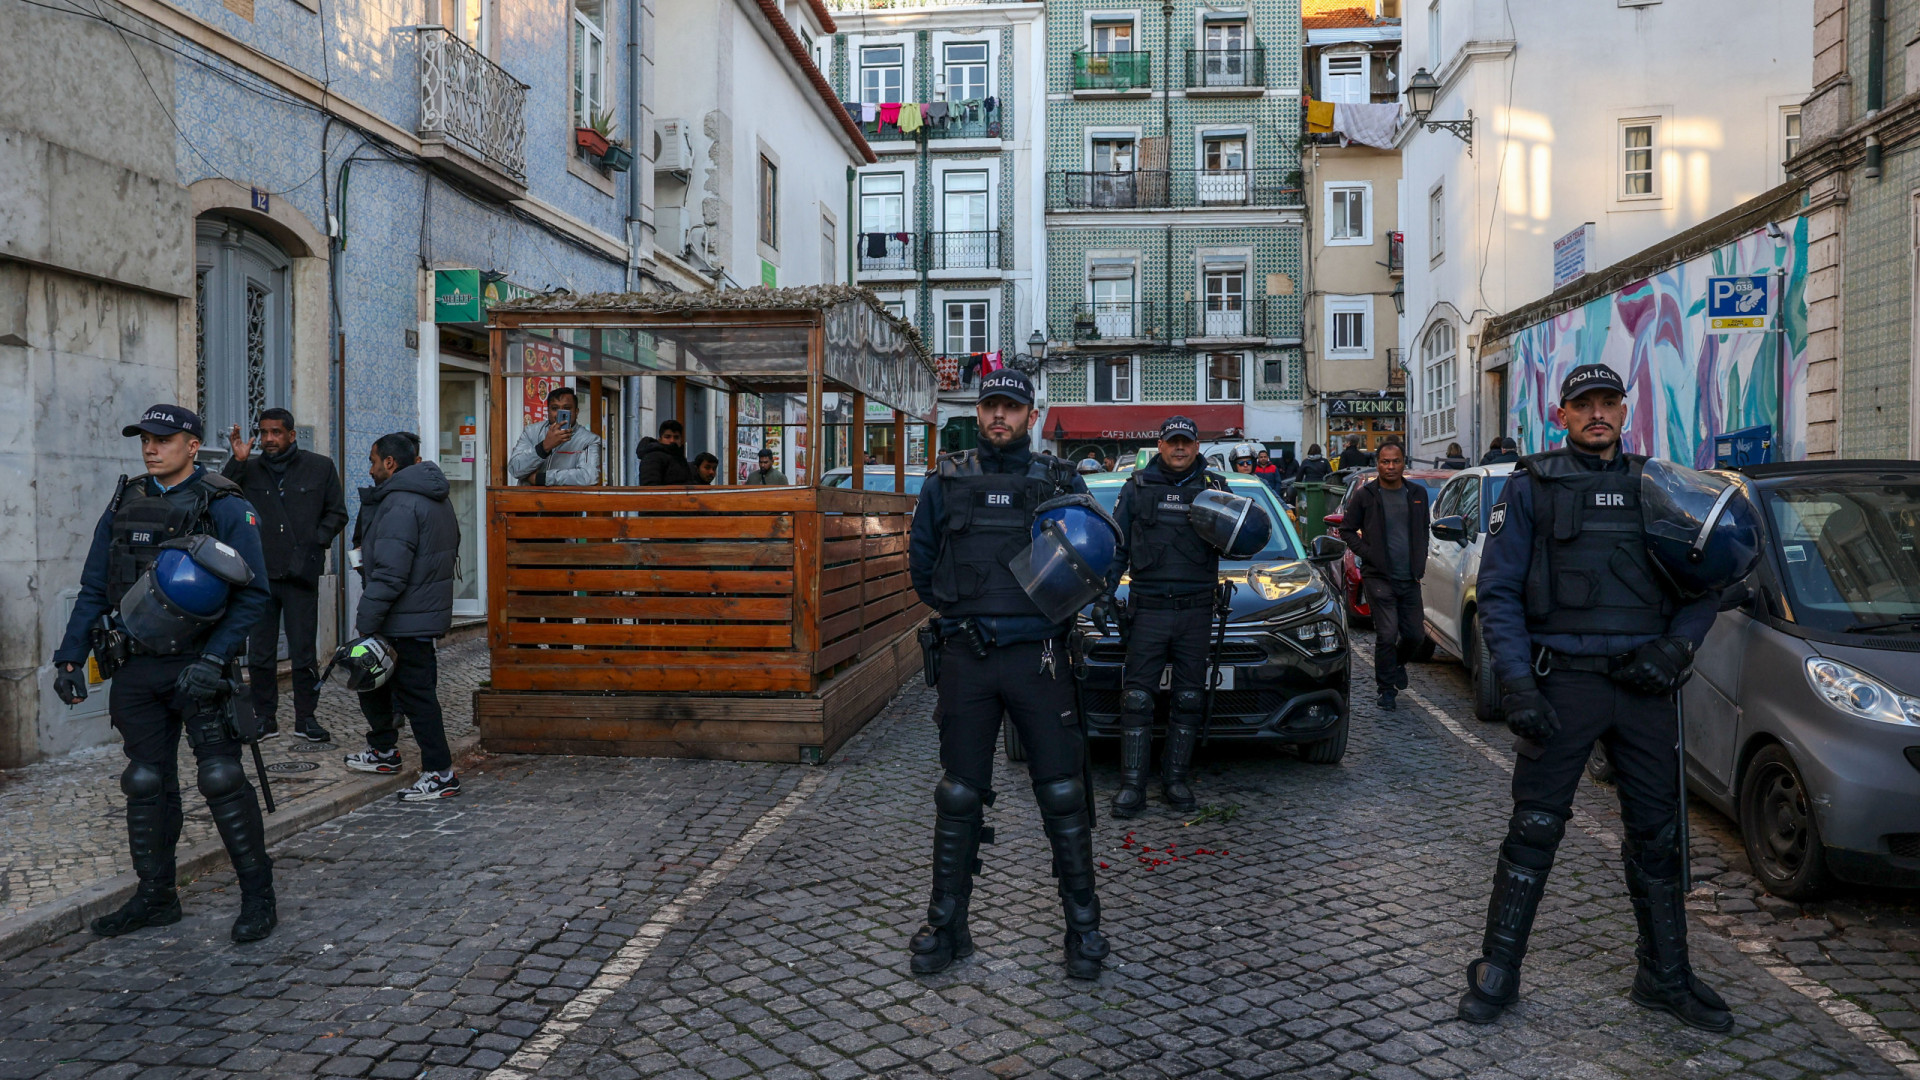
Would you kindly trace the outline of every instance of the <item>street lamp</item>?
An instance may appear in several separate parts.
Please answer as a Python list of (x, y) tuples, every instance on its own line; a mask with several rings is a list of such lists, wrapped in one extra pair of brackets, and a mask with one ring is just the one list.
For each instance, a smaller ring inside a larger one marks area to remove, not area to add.
[(1422, 66), (1409, 80), (1404, 93), (1411, 119), (1431, 133), (1446, 129), (1467, 144), (1468, 154), (1472, 156), (1474, 120), (1471, 110), (1467, 111), (1465, 120), (1428, 120), (1440, 88), (1439, 81)]
[(1006, 365), (1029, 375), (1035, 375), (1044, 370), (1059, 370), (1071, 363), (1070, 358), (1065, 360), (1056, 359), (1052, 367), (1047, 369), (1048, 340), (1044, 332), (1035, 330), (1027, 342), (1028, 351), (1004, 358)]
[(1061, 443), (1065, 441), (1068, 435), (1063, 423), (1060, 419), (1056, 418), (1056, 424), (1051, 435), (1052, 439), (1057, 443)]
[(1391, 296), (1397, 315), (1403, 316), (1405, 312), (1405, 297), (1404, 280), (1397, 280)]
[(1028, 340), (1028, 352), (1037, 359), (1044, 361), (1046, 354), (1048, 342), (1045, 334), (1036, 329)]

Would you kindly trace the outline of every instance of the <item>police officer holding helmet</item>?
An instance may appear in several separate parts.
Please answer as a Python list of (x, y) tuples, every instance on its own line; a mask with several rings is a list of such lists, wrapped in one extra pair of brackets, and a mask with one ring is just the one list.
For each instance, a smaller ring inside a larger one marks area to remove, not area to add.
[(54, 655), (56, 694), (73, 705), (87, 698), (86, 658), (91, 650), (112, 682), (108, 707), (129, 761), (122, 775), (130, 853), (140, 886), (125, 906), (90, 923), (96, 934), (112, 936), (181, 920), (174, 855), (184, 816), (177, 775), (178, 742), (183, 728), (198, 762), (198, 785), (240, 880), (243, 906), (230, 934), (237, 943), (264, 939), (278, 922), (260, 804), (241, 767), (239, 735), (231, 711), (238, 672), (233, 663), (271, 599), (256, 514), (234, 483), (195, 464), (203, 433), (200, 417), (178, 405), (155, 405), (122, 434), (140, 439), (147, 474), (121, 483), (96, 529), (65, 636)]
[(1621, 856), (1640, 935), (1631, 1000), (1707, 1031), (1726, 1031), (1734, 1024), (1726, 1002), (1694, 974), (1689, 963), (1685, 909), (1685, 837), (1676, 693), (1716, 615), (1720, 594), (1749, 572), (1758, 554), (1754, 509), (1722, 478), (1623, 451), (1620, 441), (1628, 413), (1623, 381), (1607, 366), (1592, 363), (1571, 370), (1563, 383), (1560, 409), (1568, 446), (1522, 458), (1491, 513), (1479, 582), (1480, 613), (1518, 755), (1512, 782), (1515, 806), (1499, 856), (1480, 957), (1471, 964), (1458, 1015), (1469, 1023), (1491, 1023), (1518, 997), (1520, 964), (1581, 774), (1596, 739), (1605, 743), (1615, 768), (1625, 834)]
[(1074, 978), (1097, 979), (1110, 948), (1099, 930), (1084, 735), (1076, 705), (1067, 633), (1076, 612), (1101, 593), (1119, 536), (1069, 462), (1029, 449), (1029, 432), (1036, 416), (1032, 383), (1018, 370), (1002, 369), (981, 379), (977, 412), (981, 441), (978, 449), (943, 455), (922, 489), (911, 527), (909, 575), (919, 598), (938, 614), (920, 634), (930, 682), (937, 685), (942, 777), (936, 786), (932, 891), (926, 921), (909, 943), (913, 973), (938, 973), (975, 950), (966, 921), (979, 846), (993, 841), (983, 813), (996, 799), (991, 786), (1002, 713), (1010, 718), (1027, 749), (1030, 774), (1064, 904), (1066, 972)]

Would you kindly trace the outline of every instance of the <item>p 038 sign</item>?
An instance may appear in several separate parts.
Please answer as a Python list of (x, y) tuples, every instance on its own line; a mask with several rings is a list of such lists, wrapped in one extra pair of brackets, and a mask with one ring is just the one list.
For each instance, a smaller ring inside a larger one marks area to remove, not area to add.
[(1708, 277), (1707, 311), (1710, 333), (1740, 333), (1763, 332), (1768, 329), (1771, 312), (1770, 275), (1764, 274)]

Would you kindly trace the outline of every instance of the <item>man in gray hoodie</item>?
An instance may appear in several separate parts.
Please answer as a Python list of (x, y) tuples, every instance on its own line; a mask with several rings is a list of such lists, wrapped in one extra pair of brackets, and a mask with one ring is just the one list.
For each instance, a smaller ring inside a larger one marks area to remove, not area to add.
[(361, 489), (360, 550), (363, 587), (355, 618), (358, 635), (379, 635), (393, 644), (395, 669), (383, 685), (359, 696), (369, 726), (368, 749), (344, 759), (351, 770), (389, 774), (401, 771), (395, 705), (406, 714), (422, 756), (422, 776), (398, 796), (403, 801), (427, 801), (459, 795), (437, 693), (436, 640), (450, 630), (460, 532), (444, 474), (433, 461), (418, 460), (418, 443), (401, 432), (377, 439), (370, 453), (369, 472), (376, 486)]

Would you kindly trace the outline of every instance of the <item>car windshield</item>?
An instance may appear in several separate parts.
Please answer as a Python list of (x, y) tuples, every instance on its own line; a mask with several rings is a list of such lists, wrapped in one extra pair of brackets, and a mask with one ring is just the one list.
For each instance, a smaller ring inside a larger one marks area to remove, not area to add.
[[(1300, 559), (1300, 545), (1289, 520), (1269, 487), (1257, 478), (1238, 475), (1227, 478), (1231, 492), (1253, 498), (1266, 512), (1275, 525), (1270, 541), (1266, 547), (1247, 561), (1254, 562), (1274, 562)], [(1116, 505), (1120, 491), (1125, 485), (1125, 478), (1106, 473), (1088, 477), (1089, 492), (1112, 513)]]
[(1920, 478), (1909, 474), (1894, 480), (1857, 474), (1798, 479), (1766, 488), (1763, 500), (1785, 586), (1788, 618), (1801, 624), (1828, 631), (1886, 632), (1920, 623)]
[[(882, 492), (894, 492), (894, 474), (891, 466), (870, 466), (864, 473), (863, 490)], [(926, 475), (916, 467), (908, 470), (906, 491), (910, 494), (920, 494)], [(851, 472), (834, 472), (827, 475), (824, 480), (825, 487), (850, 487), (852, 480)]]

